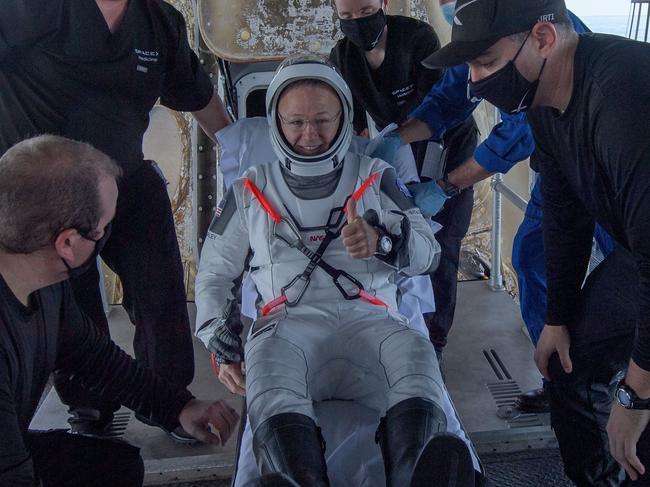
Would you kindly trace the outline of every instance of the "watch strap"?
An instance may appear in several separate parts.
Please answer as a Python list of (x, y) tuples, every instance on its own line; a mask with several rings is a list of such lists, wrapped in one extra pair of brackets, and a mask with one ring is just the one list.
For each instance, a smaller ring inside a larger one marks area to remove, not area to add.
[[(392, 250), (392, 247), (394, 247), (394, 243), (392, 238), (388, 232), (383, 228), (379, 226), (374, 226), (375, 230), (378, 232), (377, 245), (375, 251), (375, 255), (385, 256), (389, 255)], [(391, 238), (391, 248), (387, 253), (382, 247), (382, 239), (386, 237)]]
[(448, 179), (448, 173), (445, 173), (442, 179), (442, 188), (445, 193), (448, 197), (453, 197), (457, 195), (461, 192), (460, 188), (452, 183)]

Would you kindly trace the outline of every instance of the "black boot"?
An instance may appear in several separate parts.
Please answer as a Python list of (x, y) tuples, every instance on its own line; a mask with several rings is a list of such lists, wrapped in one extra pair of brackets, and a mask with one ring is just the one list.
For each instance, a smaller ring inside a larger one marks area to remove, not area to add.
[(311, 418), (302, 414), (292, 413), (283, 413), (271, 417), (259, 426), (253, 436), (253, 449), (260, 471), (263, 475), (276, 472), (283, 473), (302, 487), (329, 487), (324, 456), (325, 445), (319, 429)]
[(424, 487), (447, 486), (468, 487), (474, 485), (474, 470), (467, 447), (459, 438), (445, 433), (447, 424), (445, 415), (441, 408), (431, 401), (423, 398), (412, 398), (400, 402), (388, 410), (377, 431), (376, 439), (381, 448), (385, 467), (387, 487)]

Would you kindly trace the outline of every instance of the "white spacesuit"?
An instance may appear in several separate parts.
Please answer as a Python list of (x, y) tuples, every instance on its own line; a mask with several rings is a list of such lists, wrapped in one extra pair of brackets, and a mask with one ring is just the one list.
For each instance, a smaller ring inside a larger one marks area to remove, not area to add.
[[(404, 326), (404, 319), (397, 311), (395, 271), (410, 275), (429, 273), (437, 263), (439, 247), (422, 215), (401, 192), (393, 169), (382, 161), (349, 152), (353, 106), (348, 88), (333, 67), (319, 60), (305, 57), (282, 63), (267, 93), (267, 110), (273, 147), (281, 160), (249, 169), (245, 177), (234, 182), (210, 227), (202, 253), (196, 285), (197, 335), (221, 363), (247, 362), (246, 392), (253, 437), (253, 448), (261, 473), (283, 472), (301, 485), (328, 485), (320, 433), (314, 421), (313, 401), (340, 399), (356, 401), (383, 415), (376, 437), (382, 449), (388, 486), (431, 485), (450, 485), (447, 477), (456, 477), (461, 485), (472, 485), (473, 467), (466, 447), (458, 438), (438, 433), (446, 431), (445, 415), (439, 406), (444, 392), (434, 348), (424, 336)], [(336, 92), (339, 102), (337, 115), (324, 119), (287, 121), (277, 108), (283, 96), (291, 96), (300, 81), (309, 79), (311, 87)], [(339, 235), (349, 218), (348, 198), (354, 198), (356, 209), (379, 236), (377, 254), (368, 258), (352, 258)], [(258, 317), (252, 327), (245, 351), (241, 350), (239, 311), (234, 293), (250, 250), (249, 274), (259, 294)], [(335, 135), (317, 155), (287, 141), (281, 121), (292, 128), (318, 130), (338, 119)], [(452, 450), (463, 459), (446, 475), (445, 455)], [(443, 465), (435, 473), (428, 471), (432, 465)]]

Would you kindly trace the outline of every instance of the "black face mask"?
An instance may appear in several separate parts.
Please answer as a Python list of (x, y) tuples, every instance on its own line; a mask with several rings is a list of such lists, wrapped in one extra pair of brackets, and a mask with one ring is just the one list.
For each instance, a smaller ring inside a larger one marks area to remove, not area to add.
[(530, 34), (529, 34), (524, 41), (513, 59), (505, 66), (491, 75), (477, 82), (469, 81), (471, 92), (476, 96), (484, 99), (506, 113), (515, 114), (527, 110), (533, 102), (538, 88), (540, 78), (546, 63), (545, 58), (540, 70), (537, 79), (531, 82), (524, 77), (515, 66), (515, 61), (522, 50)]
[(95, 242), (95, 248), (93, 252), (86, 261), (79, 266), (74, 268), (71, 267), (63, 258), (61, 259), (67, 269), (70, 278), (75, 279), (79, 277), (89, 270), (92, 265), (94, 265), (99, 254), (110, 236), (112, 227), (112, 221), (105, 227), (103, 236), (99, 239), (92, 239), (81, 233), (80, 234), (84, 239)]
[(384, 14), (383, 9), (379, 9), (376, 13), (366, 17), (355, 19), (340, 19), (340, 27), (342, 32), (348, 37), (351, 42), (360, 48), (365, 51), (370, 51), (375, 48), (383, 32), (386, 25), (386, 18)]

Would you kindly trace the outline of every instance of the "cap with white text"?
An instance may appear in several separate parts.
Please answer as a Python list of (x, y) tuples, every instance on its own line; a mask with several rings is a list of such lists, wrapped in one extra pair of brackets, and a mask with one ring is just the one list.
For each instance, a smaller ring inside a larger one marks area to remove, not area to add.
[(503, 37), (529, 30), (537, 23), (541, 21), (556, 23), (561, 22), (570, 22), (564, 0), (457, 0), (452, 29), (451, 42), (421, 61), (423, 65), (429, 68), (447, 67), (461, 64), (472, 60), (479, 56)]

